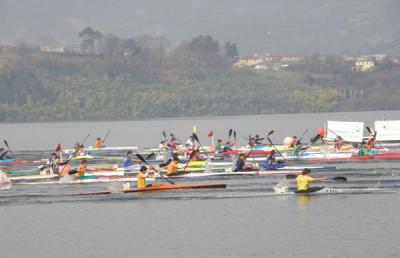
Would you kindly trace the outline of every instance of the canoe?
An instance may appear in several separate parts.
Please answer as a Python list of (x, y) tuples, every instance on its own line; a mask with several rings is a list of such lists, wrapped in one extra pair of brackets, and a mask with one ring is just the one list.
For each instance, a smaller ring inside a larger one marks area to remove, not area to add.
[[(226, 184), (152, 184), (154, 185), (141, 189), (139, 189), (123, 190), (118, 193), (130, 193), (145, 192), (162, 191), (171, 190), (192, 189), (209, 189), (226, 188)], [(80, 193), (76, 195), (100, 195), (111, 194), (115, 192), (109, 191), (100, 191), (98, 192), (94, 192)]]

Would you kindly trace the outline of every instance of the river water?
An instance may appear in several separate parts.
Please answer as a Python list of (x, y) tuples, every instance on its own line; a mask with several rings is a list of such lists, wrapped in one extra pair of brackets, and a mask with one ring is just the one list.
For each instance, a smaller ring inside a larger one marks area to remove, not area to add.
[[(197, 183), (227, 183), (227, 189), (200, 191), (183, 191), (136, 194), (116, 194), (105, 196), (73, 196), (80, 192), (104, 190), (106, 184), (82, 185), (39, 185), (31, 186), (15, 185), (12, 189), (0, 191), (0, 257), (241, 257), (400, 257), (400, 224), (399, 207), (400, 196), (397, 192), (380, 194), (355, 194), (308, 196), (276, 196), (271, 188), (283, 179), (278, 176), (249, 177), (221, 178), (210, 180), (196, 180)], [(219, 137), (226, 138), (229, 128), (236, 129), (243, 144), (242, 136), (258, 133), (262, 136), (273, 129), (272, 139), (277, 143), (286, 135), (300, 135), (306, 128), (311, 129), (304, 139), (309, 139), (317, 128), (324, 125), (326, 120), (363, 121), (373, 126), (373, 120), (400, 119), (400, 111), (386, 112), (338, 113), (319, 114), (275, 115), (217, 118), (198, 118), (121, 122), (25, 124), (0, 124), (0, 134), (21, 157), (44, 158), (58, 142), (67, 147), (89, 134), (91, 143), (97, 135), (101, 137), (111, 128), (107, 142), (109, 146), (120, 145), (155, 146), (162, 138), (161, 131), (172, 132), (181, 139), (192, 132), (192, 126), (196, 125), (200, 139), (207, 145), (211, 141), (206, 135), (210, 129)], [(400, 184), (399, 161), (385, 162), (339, 163), (336, 171), (318, 172), (316, 176), (344, 176), (348, 178), (348, 183), (327, 182), (323, 185), (340, 188), (377, 187), (398, 188)]]

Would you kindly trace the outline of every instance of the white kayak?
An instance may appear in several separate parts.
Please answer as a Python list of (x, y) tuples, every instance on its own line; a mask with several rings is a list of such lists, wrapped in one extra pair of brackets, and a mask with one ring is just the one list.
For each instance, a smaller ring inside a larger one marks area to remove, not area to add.
[(321, 189), (316, 191), (310, 192), (303, 192), (299, 193), (295, 191), (279, 192), (275, 192), (276, 194), (281, 195), (311, 195), (332, 194), (359, 194), (380, 193), (389, 193), (398, 192), (398, 190), (391, 189), (377, 188), (331, 188), (325, 187)]
[[(137, 151), (139, 147), (135, 146), (128, 146), (112, 147), (108, 147), (96, 148), (92, 146), (87, 147), (89, 148), (84, 148), (84, 152), (91, 152), (89, 153), (96, 152), (104, 152), (123, 151), (129, 151), (129, 150), (133, 151)], [(67, 154), (71, 154), (75, 153), (75, 150), (73, 149), (67, 149), (63, 150), (63, 153)]]
[[(301, 171), (287, 170), (270, 170), (268, 171), (257, 170), (253, 171), (231, 172), (226, 172), (196, 173), (191, 173), (173, 176), (162, 176), (165, 178), (177, 179), (182, 178), (192, 178), (211, 177), (220, 177), (241, 176), (247, 176), (268, 175), (278, 175), (295, 174), (293, 175), (301, 174)], [(157, 176), (156, 178), (162, 178), (158, 176)]]

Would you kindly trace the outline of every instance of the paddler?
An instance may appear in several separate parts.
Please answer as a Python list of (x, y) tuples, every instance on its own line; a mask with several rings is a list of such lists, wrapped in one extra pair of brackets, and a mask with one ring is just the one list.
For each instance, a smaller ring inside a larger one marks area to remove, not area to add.
[(326, 132), (324, 128), (320, 128), (317, 130), (317, 134), (312, 138), (311, 139), (311, 143), (314, 144), (319, 140), (321, 140), (322, 143), (324, 143), (324, 140), (323, 140), (326, 134)]
[(0, 148), (0, 160), (11, 159), (13, 158), (9, 156), (8, 153), (8, 151), (9, 153), (8, 148)]
[(178, 173), (178, 169), (179, 159), (177, 155), (175, 155), (172, 160), (167, 166), (167, 175), (169, 176), (173, 175), (177, 175)]
[(70, 174), (76, 174), (77, 172), (78, 176), (78, 177), (82, 177), (84, 176), (86, 171), (94, 171), (97, 169), (89, 168), (88, 165), (88, 161), (85, 159), (83, 159), (81, 164), (77, 169), (70, 172)]
[(324, 177), (320, 178), (314, 178), (310, 176), (311, 170), (307, 168), (303, 169), (303, 170), (301, 175), (297, 176), (296, 181), (297, 190), (296, 193), (305, 193), (314, 192), (322, 189), (325, 187), (309, 187), (309, 184), (312, 182), (319, 182), (328, 178)]
[(224, 154), (226, 152), (232, 151), (232, 143), (231, 145), (230, 141), (227, 140), (224, 145), (223, 150)]
[(342, 137), (341, 136), (337, 136), (334, 141), (335, 143), (335, 148), (337, 151), (341, 150), (342, 146), (343, 148), (344, 142), (344, 141)]
[(185, 146), (188, 148), (192, 149), (196, 147), (196, 143), (193, 136), (191, 134), (188, 139)]
[(274, 170), (280, 168), (285, 167), (285, 163), (281, 162), (277, 162), (274, 155), (275, 155), (275, 150), (272, 150), (267, 158), (264, 162), (262, 166), (262, 169), (267, 170)]
[(360, 144), (359, 147), (357, 154), (359, 157), (365, 156), (365, 146), (364, 144)]
[(95, 148), (100, 149), (103, 147), (104, 147), (103, 144), (104, 143), (102, 139), (99, 137), (96, 139)]
[(50, 174), (57, 174), (57, 175), (59, 174), (60, 158), (60, 157), (56, 155), (49, 165), (50, 165)]
[(84, 145), (77, 142), (74, 146), (74, 152), (72, 156), (79, 156), (84, 155)]
[(127, 153), (125, 158), (123, 162), (123, 167), (125, 168), (129, 167), (133, 165), (133, 153), (130, 149)]
[(293, 136), (290, 142), (289, 147), (295, 148), (296, 146), (297, 140), (297, 136)]
[[(143, 165), (140, 169), (138, 173), (137, 174), (137, 189), (142, 189), (147, 187), (152, 185), (150, 184), (146, 184), (146, 178), (150, 178), (151, 176), (149, 175), (147, 166)], [(149, 166), (149, 168), (155, 171), (154, 167), (153, 166)]]
[(222, 139), (218, 139), (216, 147), (216, 152), (218, 153), (222, 153), (224, 149), (224, 147)]
[(245, 159), (249, 156), (251, 152), (250, 152), (246, 155), (245, 153), (241, 153), (239, 154), (239, 158), (236, 162), (234, 168), (234, 172), (236, 172), (250, 170), (254, 169), (254, 167), (252, 165), (246, 164)]
[(376, 143), (376, 134), (375, 134), (369, 139), (368, 140), (365, 146), (368, 151), (370, 151), (375, 147)]
[(305, 150), (310, 146), (304, 146), (304, 147), (302, 146), (300, 141), (297, 141), (295, 145), (295, 148), (293, 152), (293, 156), (298, 156), (298, 158), (301, 154), (300, 152)]

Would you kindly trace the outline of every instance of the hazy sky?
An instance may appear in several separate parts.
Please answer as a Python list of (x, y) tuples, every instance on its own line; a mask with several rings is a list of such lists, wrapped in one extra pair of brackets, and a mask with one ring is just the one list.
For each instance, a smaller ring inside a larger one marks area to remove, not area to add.
[(173, 44), (182, 40), (188, 40), (200, 34), (210, 34), (221, 42), (232, 41), (237, 43), (242, 53), (264, 52), (307, 53), (319, 52), (324, 53), (349, 53), (387, 51), (398, 51), (400, 42), (400, 0), (163, 0), (4, 0), (0, 0), (0, 43), (7, 44), (23, 41), (38, 44), (54, 39), (61, 45), (78, 45), (79, 40), (77, 35), (85, 26), (91, 26), (103, 32), (109, 32), (121, 37), (131, 37), (146, 33), (167, 38)]

